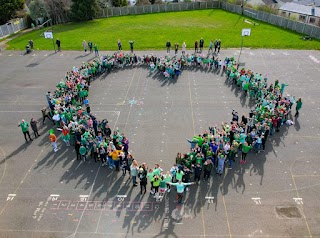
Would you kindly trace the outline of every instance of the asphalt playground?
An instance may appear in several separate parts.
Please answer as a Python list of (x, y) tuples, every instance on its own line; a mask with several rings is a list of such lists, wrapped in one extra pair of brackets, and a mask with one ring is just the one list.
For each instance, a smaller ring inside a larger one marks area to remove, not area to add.
[[(67, 148), (59, 139), (58, 143), (60, 151), (53, 153), (48, 137), (48, 132), (51, 127), (49, 121), (40, 126), (40, 136), (31, 143), (26, 144), (18, 124), (21, 119), (41, 118), (40, 108), (46, 105), (45, 93), (56, 85), (73, 66), (92, 59), (94, 55), (81, 52), (63, 52), (36, 51), (24, 57), (19, 51), (0, 51), (0, 237), (41, 238), (163, 237), (320, 237), (320, 207), (318, 202), (320, 194), (320, 157), (318, 153), (320, 144), (320, 111), (319, 107), (320, 77), (320, 51), (256, 50), (244, 49), (240, 61), (253, 71), (269, 76), (270, 83), (277, 79), (289, 85), (284, 92), (302, 98), (303, 104), (300, 115), (292, 126), (283, 126), (281, 132), (269, 139), (265, 152), (257, 155), (250, 154), (246, 165), (236, 164), (232, 170), (226, 170), (222, 178), (213, 174), (209, 182), (201, 181), (200, 186), (192, 185), (182, 206), (175, 204), (175, 191), (165, 195), (162, 200), (156, 200), (147, 194), (141, 197), (138, 188), (131, 187), (131, 181), (117, 173), (92, 161), (84, 163), (76, 160), (73, 148)], [(170, 169), (178, 152), (187, 152), (189, 147), (186, 139), (224, 121), (231, 121), (231, 110), (235, 109), (241, 115), (249, 112), (251, 103), (232, 86), (227, 83), (223, 74), (199, 69), (184, 70), (178, 80), (168, 82), (158, 75), (152, 74), (144, 67), (130, 67), (114, 71), (95, 80), (92, 84), (89, 97), (92, 110), (100, 119), (108, 118), (111, 128), (118, 128), (128, 136), (132, 153), (139, 163), (147, 162), (150, 168), (158, 162), (165, 171)], [(221, 58), (240, 55), (238, 49), (221, 51)], [(153, 52), (160, 55), (165, 52)]]

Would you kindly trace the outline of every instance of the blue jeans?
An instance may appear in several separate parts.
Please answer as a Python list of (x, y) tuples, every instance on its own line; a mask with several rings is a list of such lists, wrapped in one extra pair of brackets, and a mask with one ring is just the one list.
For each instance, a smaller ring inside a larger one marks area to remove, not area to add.
[(257, 152), (261, 150), (262, 148), (262, 143), (256, 143), (255, 146), (255, 151)]
[(108, 164), (110, 168), (114, 168), (114, 162), (111, 157), (108, 157)]
[(132, 176), (133, 185), (136, 184), (136, 176)]

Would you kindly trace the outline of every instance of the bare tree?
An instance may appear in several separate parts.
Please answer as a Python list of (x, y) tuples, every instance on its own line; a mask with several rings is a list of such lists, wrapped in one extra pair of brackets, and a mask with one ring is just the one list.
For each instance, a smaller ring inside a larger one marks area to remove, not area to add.
[(68, 22), (69, 20), (69, 13), (71, 2), (71, 0), (45, 0), (46, 3), (48, 7), (50, 15), (52, 19), (54, 24), (58, 24)]

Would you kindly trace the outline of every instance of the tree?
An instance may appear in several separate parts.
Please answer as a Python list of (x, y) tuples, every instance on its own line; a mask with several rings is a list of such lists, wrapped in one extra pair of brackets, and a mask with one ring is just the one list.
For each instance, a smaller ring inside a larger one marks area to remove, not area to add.
[(138, 0), (136, 5), (138, 6), (147, 5), (151, 5), (151, 4), (149, 0)]
[(99, 7), (96, 0), (72, 0), (71, 11), (71, 15), (74, 20), (77, 21), (92, 20), (95, 16), (97, 12), (99, 9)]
[(48, 8), (51, 19), (53, 20), (54, 24), (58, 24), (67, 22), (69, 20), (68, 17), (68, 13), (70, 9), (71, 1), (72, 0), (45, 0)]
[(29, 5), (30, 16), (32, 20), (36, 21), (37, 19), (42, 17), (46, 19), (47, 17), (48, 19), (49, 15), (48, 7), (44, 1), (42, 0), (32, 0), (30, 4)]
[(154, 4), (160, 5), (165, 4), (162, 0), (155, 0)]
[(127, 0), (112, 0), (112, 5), (115, 7), (121, 7), (129, 5), (128, 4)]
[(128, 4), (127, 0), (122, 0), (122, 2), (121, 6), (123, 7), (128, 6)]
[(12, 19), (16, 17), (16, 13), (24, 8), (24, 5), (25, 1), (23, 0), (0, 0), (0, 24), (3, 24)]

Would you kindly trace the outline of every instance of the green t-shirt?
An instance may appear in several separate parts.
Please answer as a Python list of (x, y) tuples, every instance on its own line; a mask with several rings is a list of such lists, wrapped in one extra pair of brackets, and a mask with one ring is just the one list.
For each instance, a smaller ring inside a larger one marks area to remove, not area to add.
[(22, 122), (19, 124), (22, 130), (22, 132), (26, 132), (30, 129), (28, 129), (29, 126), (27, 122), (25, 121), (26, 122)]
[(182, 178), (184, 174), (181, 170), (180, 174), (179, 172), (176, 172), (176, 180), (179, 180), (177, 181), (181, 180), (182, 182)]
[(160, 185), (161, 180), (162, 182), (161, 178), (160, 178), (156, 180), (153, 178), (152, 181), (154, 187), (159, 187)]
[(164, 179), (165, 182), (171, 182), (172, 178), (171, 175), (166, 175)]
[(85, 155), (86, 153), (86, 148), (83, 146), (81, 146), (79, 150), (79, 152), (81, 155)]
[(152, 171), (151, 173), (147, 173), (147, 176), (150, 181), (152, 181), (154, 174)]
[(252, 146), (250, 146), (242, 145), (242, 152), (247, 153), (252, 149)]
[(153, 174), (156, 175), (160, 176), (160, 174), (161, 172), (159, 168), (155, 168), (153, 171)]
[[(166, 181), (162, 180), (160, 182), (160, 188), (165, 188), (166, 186)], [(169, 180), (169, 182), (170, 182), (170, 181)]]
[(82, 145), (86, 145), (87, 144), (87, 140), (83, 137), (81, 139), (81, 143)]
[(202, 165), (203, 159), (202, 157), (196, 157), (196, 164), (198, 164)]

